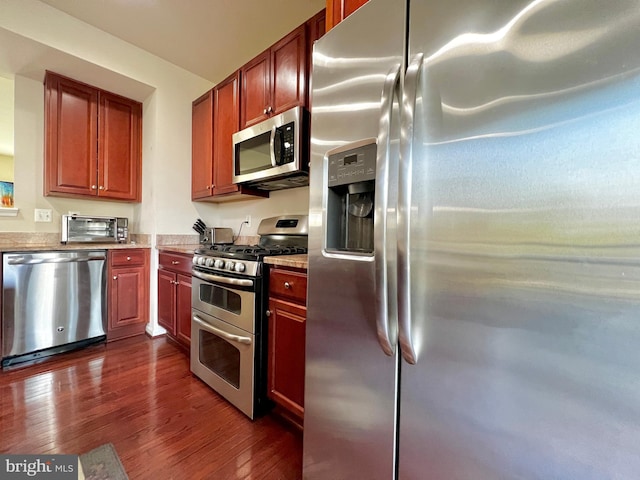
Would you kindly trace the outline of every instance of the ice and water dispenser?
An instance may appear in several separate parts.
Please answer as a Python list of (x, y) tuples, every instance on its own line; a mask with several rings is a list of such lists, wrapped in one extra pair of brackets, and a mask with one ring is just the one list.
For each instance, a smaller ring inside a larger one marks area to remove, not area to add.
[(334, 251), (359, 254), (373, 254), (374, 228), (374, 214), (376, 159), (376, 144), (374, 140), (352, 144), (349, 149), (342, 148), (328, 155), (327, 240), (326, 247), (328, 251)]

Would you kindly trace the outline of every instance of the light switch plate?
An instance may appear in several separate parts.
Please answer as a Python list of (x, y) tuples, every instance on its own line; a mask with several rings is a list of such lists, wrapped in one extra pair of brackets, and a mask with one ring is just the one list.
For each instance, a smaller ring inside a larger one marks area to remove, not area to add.
[(51, 222), (52, 220), (52, 210), (50, 209), (35, 209), (34, 214), (34, 221), (37, 222)]

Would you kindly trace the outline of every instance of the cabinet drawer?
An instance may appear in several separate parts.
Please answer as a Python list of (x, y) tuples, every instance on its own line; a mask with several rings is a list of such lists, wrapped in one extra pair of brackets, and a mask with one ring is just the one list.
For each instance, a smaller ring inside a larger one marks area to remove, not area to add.
[(178, 273), (182, 273), (191, 276), (192, 256), (183, 255), (174, 253), (161, 252), (159, 255), (159, 267), (163, 269), (174, 271)]
[(269, 283), (269, 289), (270, 295), (291, 299), (303, 305), (306, 305), (307, 281), (307, 276), (305, 273), (275, 268), (270, 269)]
[(121, 250), (111, 250), (111, 266), (123, 266), (144, 265), (146, 261), (146, 251), (142, 249), (125, 249)]

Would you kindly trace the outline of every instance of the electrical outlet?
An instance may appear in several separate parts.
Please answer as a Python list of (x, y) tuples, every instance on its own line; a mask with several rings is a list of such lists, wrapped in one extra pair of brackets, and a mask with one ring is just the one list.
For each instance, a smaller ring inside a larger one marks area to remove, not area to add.
[(34, 221), (37, 222), (51, 222), (52, 220), (52, 210), (50, 209), (35, 209), (34, 212)]
[(246, 215), (245, 220), (245, 224), (246, 222), (247, 227), (251, 227), (251, 215)]

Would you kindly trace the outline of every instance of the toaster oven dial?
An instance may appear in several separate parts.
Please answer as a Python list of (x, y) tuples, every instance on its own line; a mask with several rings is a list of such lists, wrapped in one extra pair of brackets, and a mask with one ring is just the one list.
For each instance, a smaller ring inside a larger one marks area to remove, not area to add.
[(240, 273), (245, 271), (245, 265), (241, 263), (236, 263), (234, 270)]
[(216, 259), (214, 263), (214, 267), (219, 269), (223, 268), (225, 264), (224, 260), (218, 259)]

